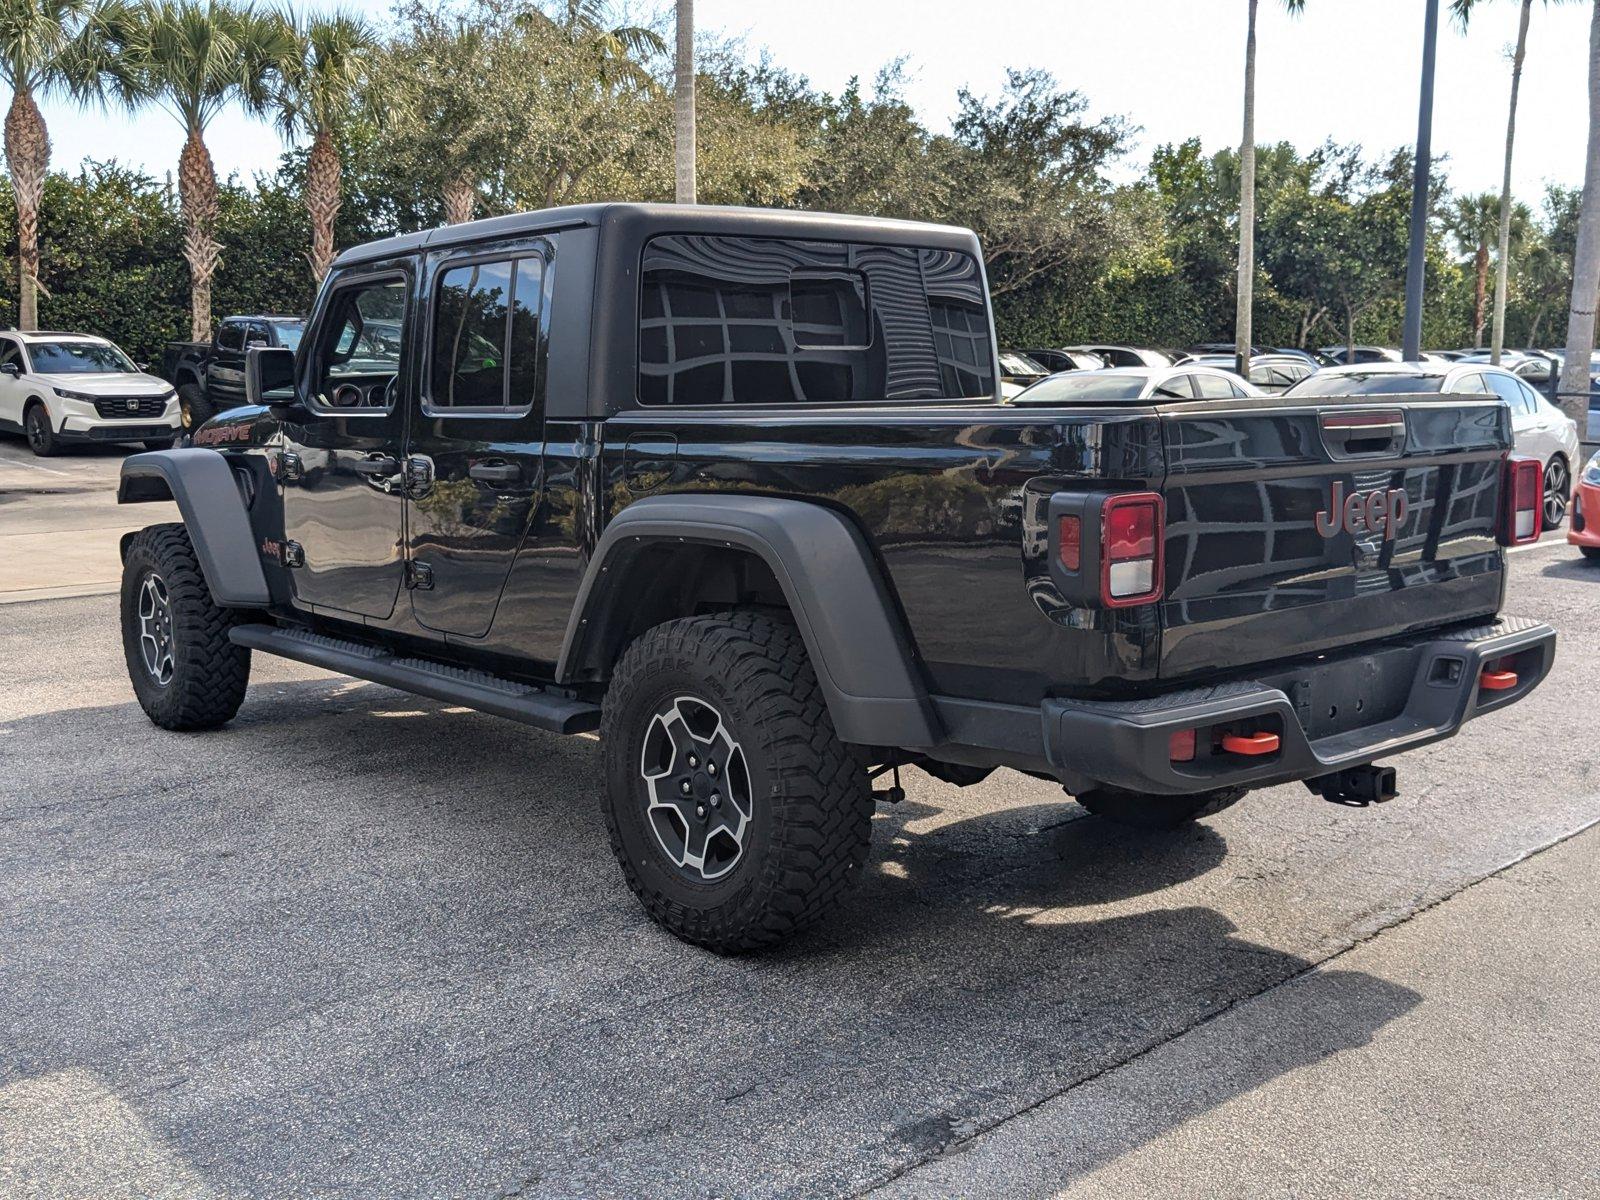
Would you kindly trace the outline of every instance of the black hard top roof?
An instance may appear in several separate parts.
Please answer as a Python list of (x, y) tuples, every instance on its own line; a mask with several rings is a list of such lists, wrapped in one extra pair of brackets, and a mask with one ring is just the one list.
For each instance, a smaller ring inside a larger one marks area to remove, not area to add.
[(449, 225), (375, 241), (348, 249), (337, 258), (334, 267), (407, 255), (427, 249), (446, 248), (586, 226), (614, 229), (640, 239), (659, 233), (682, 232), (711, 232), (743, 236), (806, 237), (898, 244), (977, 252), (977, 237), (968, 230), (948, 226), (884, 218), (748, 207), (613, 202), (558, 207)]

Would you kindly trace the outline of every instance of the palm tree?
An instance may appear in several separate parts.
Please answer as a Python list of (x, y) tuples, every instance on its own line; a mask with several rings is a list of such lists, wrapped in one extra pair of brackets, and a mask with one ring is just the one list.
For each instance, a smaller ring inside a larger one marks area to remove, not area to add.
[(693, 0), (676, 0), (676, 49), (674, 74), (675, 112), (675, 200), (680, 203), (694, 203), (696, 199), (696, 109), (693, 40)]
[(66, 91), (82, 101), (97, 100), (116, 45), (107, 32), (118, 19), (118, 8), (101, 0), (3, 0), (0, 4), (0, 80), (13, 90), (4, 126), (4, 148), (17, 211), (19, 327), (25, 331), (38, 328), (38, 216), (50, 155), (48, 131), (36, 97)]
[[(1502, 191), (1500, 196), (1491, 350), (1491, 361), (1498, 365), (1503, 350), (1509, 270), (1508, 265), (1512, 210), (1511, 185), (1516, 119), (1521, 75), (1524, 64), (1533, 0), (1520, 0), (1520, 13), (1517, 38), (1512, 59), (1512, 74), (1506, 136)], [(1472, 13), (1485, 0), (1452, 0), (1451, 9), (1460, 28), (1465, 32)]]
[(127, 27), (121, 82), (122, 99), (130, 106), (150, 100), (180, 122), (186, 135), (179, 163), (179, 197), (184, 229), (184, 255), (191, 272), (191, 337), (206, 340), (211, 328), (211, 284), (221, 256), (217, 238), (218, 188), (214, 167), (203, 137), (212, 119), (229, 104), (238, 100), (253, 114), (263, 114), (270, 102), (279, 65), (294, 56), (292, 32), (281, 18), (229, 0), (140, 0)]
[[(1253, 333), (1252, 326), (1254, 270), (1255, 183), (1255, 136), (1254, 132), (1256, 32), (1258, 0), (1248, 0), (1243, 133), (1240, 156), (1240, 233), (1236, 303), (1236, 368), (1240, 375), (1247, 375)], [(1282, 0), (1285, 10), (1294, 16), (1303, 11), (1305, 0)]]
[(1588, 82), (1589, 100), (1589, 123), (1586, 166), (1574, 260), (1566, 353), (1559, 387), (1563, 407), (1579, 424), (1580, 431), (1586, 427), (1595, 331), (1595, 312), (1600, 295), (1600, 0), (1595, 0), (1591, 26)]
[(1481, 346), (1483, 330), (1487, 322), (1488, 280), (1491, 241), (1499, 221), (1499, 201), (1491, 192), (1477, 195), (1457, 197), (1449, 216), (1450, 231), (1466, 250), (1472, 252), (1474, 269), (1474, 301), (1471, 346)]
[(370, 58), (378, 43), (374, 32), (358, 15), (342, 12), (307, 17), (302, 23), (285, 12), (296, 50), (279, 65), (278, 124), (285, 138), (310, 135), (304, 198), (311, 225), (312, 243), (308, 258), (312, 274), (320, 285), (334, 258), (333, 225), (342, 202), (341, 183), (342, 167), (336, 134), (353, 109), (353, 99), (364, 82)]

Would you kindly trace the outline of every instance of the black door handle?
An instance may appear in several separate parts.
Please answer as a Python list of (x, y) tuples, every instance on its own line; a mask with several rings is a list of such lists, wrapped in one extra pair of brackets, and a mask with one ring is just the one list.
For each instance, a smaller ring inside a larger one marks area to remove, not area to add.
[(400, 468), (397, 460), (388, 456), (378, 456), (362, 459), (346, 460), (345, 464), (355, 473), (366, 476), (387, 476), (396, 474)]
[(516, 463), (496, 462), (472, 463), (467, 472), (472, 479), (483, 482), (502, 483), (510, 483), (519, 480), (521, 476), (521, 469)]

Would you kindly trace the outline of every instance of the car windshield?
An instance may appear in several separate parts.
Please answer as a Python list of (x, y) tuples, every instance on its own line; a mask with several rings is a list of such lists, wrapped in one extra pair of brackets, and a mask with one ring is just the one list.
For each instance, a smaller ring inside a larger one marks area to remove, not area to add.
[(279, 321), (271, 323), (281, 347), (293, 350), (297, 349), (305, 329), (305, 321)]
[(1082, 374), (1053, 376), (1029, 387), (1017, 397), (1018, 401), (1037, 402), (1068, 402), (1138, 398), (1147, 378), (1141, 375)]
[(1321, 374), (1309, 376), (1289, 389), (1296, 396), (1318, 396), (1440, 392), (1444, 375), (1404, 372), (1391, 373), (1353, 374)]
[(36, 342), (28, 344), (28, 354), (35, 373), (54, 374), (136, 373), (138, 368), (118, 349), (109, 343), (72, 341), (68, 342)]
[(1031, 359), (1018, 353), (1002, 352), (999, 356), (1001, 365), (1004, 370), (1013, 374), (1044, 374), (1048, 373), (1045, 368)]

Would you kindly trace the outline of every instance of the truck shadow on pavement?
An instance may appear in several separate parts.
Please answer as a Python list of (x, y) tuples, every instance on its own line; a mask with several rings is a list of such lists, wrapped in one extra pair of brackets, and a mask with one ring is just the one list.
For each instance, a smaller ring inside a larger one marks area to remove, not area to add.
[[(372, 686), (323, 681), (261, 684), (231, 727), (203, 737), (162, 734), (132, 704), (69, 710), (0, 724), (11, 779), (0, 806), (0, 903), (8, 931), (0, 999), (0, 1173), (50, 1195), (117, 1146), (89, 1130), (99, 1109), (25, 1102), (46, 1080), (84, 1077), (127, 1109), (170, 1168), (195, 1173), (216, 1195), (297, 1194), (334, 1187), (381, 1194), (848, 1196), (964, 1144), (977, 1133), (1134, 1057), (1312, 965), (1238, 934), (1224, 820), (1148, 837), (1105, 827), (1046, 785), (1004, 773), (966, 792), (907, 774), (911, 799), (878, 817), (872, 870), (842, 912), (775, 954), (723, 960), (677, 943), (650, 924), (621, 883), (598, 817), (598, 743), (551, 737)], [(1300, 985), (1327, 1013), (1316, 1037), (1272, 1044), (1133, 1100), (1134, 1117), (1064, 1144), (1063, 1172), (1083, 1172), (1215, 1103), (1369, 1037), (1416, 1002), (1413, 993), (1359, 973), (1338, 971)]]

